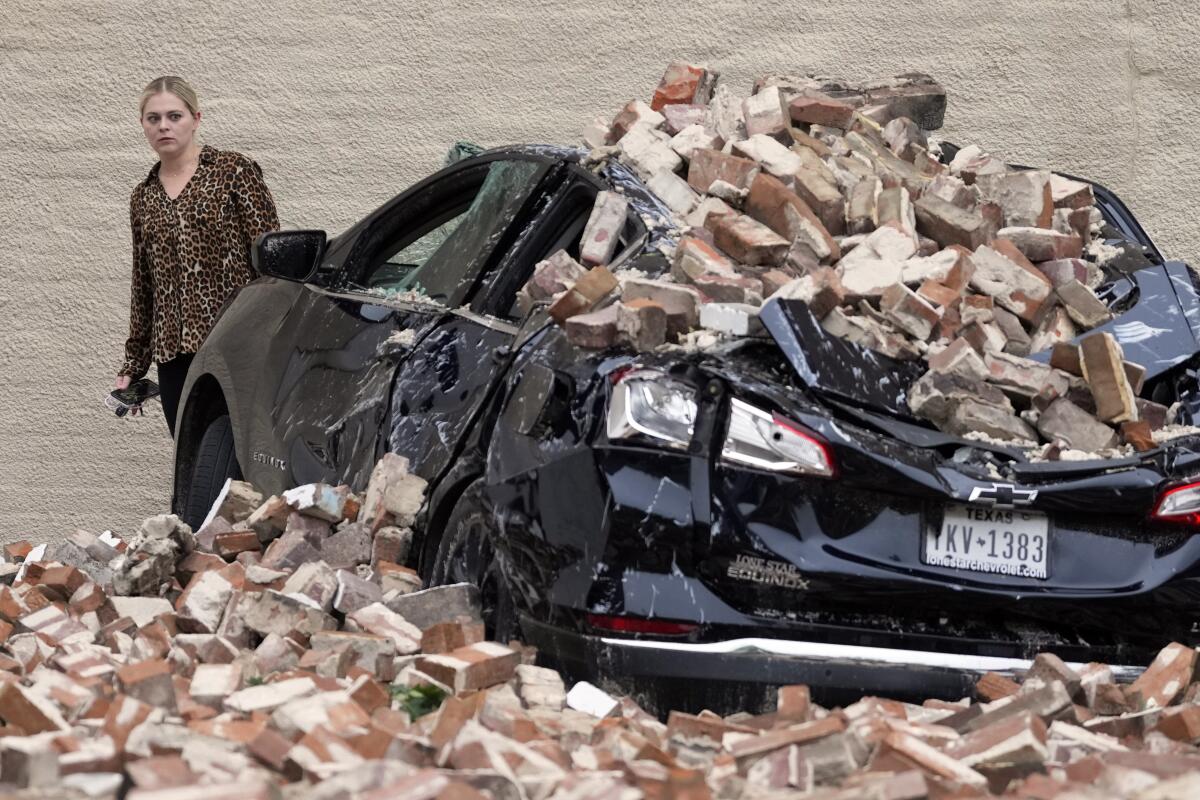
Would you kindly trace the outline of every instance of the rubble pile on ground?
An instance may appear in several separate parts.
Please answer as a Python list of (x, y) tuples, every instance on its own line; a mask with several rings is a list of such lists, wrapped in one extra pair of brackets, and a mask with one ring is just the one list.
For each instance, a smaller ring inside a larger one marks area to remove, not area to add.
[(309, 485), (266, 499), (247, 484), (230, 481), (198, 532), (168, 514), (148, 519), (128, 541), (81, 531), (54, 545), (7, 544), (0, 572), (0, 796), (17, 798), (129, 798), (133, 800), (208, 800), (442, 798), (520, 800), (810, 798), (926, 798), (1003, 796), (1017, 798), (1180, 798), (1200, 795), (1200, 702), (1196, 650), (1174, 643), (1131, 685), (1120, 685), (1102, 663), (1074, 669), (1052, 655), (1040, 655), (1020, 685), (997, 673), (983, 676), (973, 698), (914, 705), (870, 696), (843, 708), (823, 709), (802, 685), (782, 687), (771, 713), (671, 713), (665, 722), (587, 682), (568, 689), (559, 673), (533, 664), (535, 653), (518, 643), (485, 642), (478, 589), (465, 584), (425, 588), (405, 563), (426, 486), (397, 455), (379, 462), (362, 497), (341, 486)]
[[(927, 371), (907, 397), (912, 412), (954, 435), (974, 434), (1031, 445), (1046, 441), (1045, 457), (1055, 458), (1062, 449), (1102, 452), (1119, 445), (1154, 448), (1152, 433), (1168, 424), (1168, 408), (1138, 397), (1144, 369), (1125, 360), (1118, 343), (1107, 331), (1083, 335), (1113, 318), (1096, 292), (1113, 249), (1097, 237), (1102, 223), (1090, 186), (1047, 171), (1010, 169), (1004, 161), (969, 145), (943, 165), (938, 142), (927, 133), (941, 126), (947, 100), (943, 88), (926, 75), (912, 74), (861, 86), (837, 79), (772, 75), (758, 80), (750, 97), (737, 96), (704, 67), (671, 63), (649, 103), (634, 99), (611, 120), (597, 120), (583, 134), (596, 164), (615, 157), (635, 171), (671, 212), (673, 237), (662, 246), (671, 259), (670, 273), (654, 280), (611, 263), (630, 207), (620, 191), (600, 193), (580, 243), (578, 262), (562, 250), (540, 264), (521, 296), (526, 305), (545, 300), (574, 345), (591, 349), (620, 344), (645, 351), (700, 330), (725, 337), (761, 334), (758, 310), (770, 298), (802, 300), (827, 332), (891, 359), (926, 362)], [(1044, 364), (1028, 356), (1053, 349), (1054, 358)]]

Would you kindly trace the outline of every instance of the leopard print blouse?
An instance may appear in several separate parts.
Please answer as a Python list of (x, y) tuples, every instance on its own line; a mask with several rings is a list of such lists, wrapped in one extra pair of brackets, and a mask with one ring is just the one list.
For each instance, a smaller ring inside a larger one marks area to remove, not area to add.
[(130, 206), (133, 252), (130, 327), (121, 374), (138, 378), (146, 374), (152, 360), (161, 363), (183, 353), (195, 353), (214, 324), (217, 314), (230, 296), (254, 277), (250, 257), (255, 236), (280, 227), (274, 202), (257, 163), (238, 153), (206, 146), (202, 147), (196, 172), (175, 200), (171, 200), (158, 179), (158, 163), (132, 192)]

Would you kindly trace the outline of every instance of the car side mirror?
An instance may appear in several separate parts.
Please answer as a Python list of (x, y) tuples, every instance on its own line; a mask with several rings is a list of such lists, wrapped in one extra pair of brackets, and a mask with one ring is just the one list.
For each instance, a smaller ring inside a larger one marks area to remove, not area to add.
[(275, 277), (298, 282), (309, 282), (316, 272), (327, 243), (327, 234), (320, 230), (288, 230), (267, 232), (257, 237), (252, 253), (252, 266), (259, 275)]

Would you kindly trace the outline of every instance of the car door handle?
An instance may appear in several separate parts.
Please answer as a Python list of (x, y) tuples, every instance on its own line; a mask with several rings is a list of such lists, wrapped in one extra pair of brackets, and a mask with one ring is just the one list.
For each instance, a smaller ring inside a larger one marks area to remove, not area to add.
[(510, 357), (512, 353), (512, 349), (506, 345), (501, 345), (494, 348), (491, 353), (492, 360), (496, 363), (502, 363)]

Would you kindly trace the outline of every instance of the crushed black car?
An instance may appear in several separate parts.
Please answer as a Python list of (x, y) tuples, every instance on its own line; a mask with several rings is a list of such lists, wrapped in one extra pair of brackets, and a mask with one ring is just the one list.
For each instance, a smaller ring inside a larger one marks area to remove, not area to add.
[[(907, 411), (903, 394), (917, 375), (909, 366), (829, 335), (800, 300), (770, 300), (759, 314), (766, 333), (692, 348), (584, 350), (573, 346), (541, 305), (523, 314), (516, 297), (540, 260), (561, 249), (578, 256), (578, 241), (599, 190), (619, 190), (632, 205), (611, 267), (658, 275), (669, 269), (660, 244), (672, 234), (671, 213), (631, 170), (616, 160), (591, 165), (584, 150), (529, 145), (495, 150), (458, 162), (415, 185), (336, 238), (312, 231), (282, 231), (261, 238), (255, 257), (260, 276), (230, 302), (190, 368), (177, 425), (175, 509), (197, 525), (227, 477), (244, 477), (268, 494), (315, 481), (364, 488), (372, 466), (386, 451), (403, 455), (430, 485), (413, 559), (426, 582), (480, 584), (492, 636), (521, 638), (573, 677), (630, 692), (654, 709), (719, 706), (725, 696), (745, 707), (780, 683), (809, 683), (815, 690), (963, 696), (983, 671), (1020, 672), (1039, 651), (1052, 650), (1069, 662), (1146, 663), (1169, 640), (1196, 644), (1200, 607), (1200, 440), (1186, 435), (1120, 459), (1040, 461), (1018, 446), (940, 432)], [(1097, 293), (1116, 314), (1104, 327), (1146, 371), (1143, 396), (1172, 407), (1178, 424), (1189, 425), (1200, 407), (1197, 281), (1185, 264), (1164, 260), (1127, 208), (1112, 193), (1093, 185), (1107, 244), (1119, 248)]]

